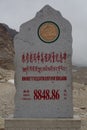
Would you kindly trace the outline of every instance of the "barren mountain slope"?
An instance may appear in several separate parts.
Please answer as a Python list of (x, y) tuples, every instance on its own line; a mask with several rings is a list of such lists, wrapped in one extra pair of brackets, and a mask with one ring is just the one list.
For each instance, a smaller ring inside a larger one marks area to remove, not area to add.
[(13, 63), (14, 51), (13, 42), (13, 38), (10, 32), (9, 33), (9, 28), (6, 28), (6, 24), (4, 27), (4, 24), (0, 24), (0, 67), (7, 69), (13, 69), (14, 68)]

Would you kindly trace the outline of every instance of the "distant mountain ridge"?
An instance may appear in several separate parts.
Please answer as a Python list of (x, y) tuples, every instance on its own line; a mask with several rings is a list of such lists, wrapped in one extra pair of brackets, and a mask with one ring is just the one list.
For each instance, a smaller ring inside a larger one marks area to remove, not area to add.
[(0, 24), (2, 25), (6, 28), (8, 32), (11, 36), (13, 39), (14, 37), (18, 32), (14, 29), (11, 28), (7, 25), (3, 23)]
[(14, 36), (18, 33), (17, 31), (12, 29), (8, 27), (8, 25), (0, 23), (0, 67), (1, 67), (5, 69), (14, 69), (13, 61), (14, 55), (14, 51), (13, 40)]

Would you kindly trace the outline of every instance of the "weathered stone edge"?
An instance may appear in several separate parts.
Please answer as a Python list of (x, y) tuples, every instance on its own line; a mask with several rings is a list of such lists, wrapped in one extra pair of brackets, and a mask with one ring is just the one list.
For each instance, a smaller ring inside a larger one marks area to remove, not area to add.
[(36, 118), (31, 119), (29, 118), (20, 118), (22, 119), (18, 118), (14, 118), (12, 119), (6, 119), (5, 122), (5, 128), (9, 128), (8, 127), (12, 128), (16, 127), (16, 128), (20, 126), (23, 128), (25, 127), (28, 128), (56, 128), (54, 127), (58, 128), (61, 127), (61, 128), (65, 127), (69, 128), (71, 127), (74, 128), (72, 127), (79, 128), (80, 128), (81, 124), (81, 120), (80, 119), (70, 118), (62, 118), (58, 119), (60, 118), (56, 119), (54, 119), (50, 118), (52, 119), (48, 119), (38, 118), (40, 119)]

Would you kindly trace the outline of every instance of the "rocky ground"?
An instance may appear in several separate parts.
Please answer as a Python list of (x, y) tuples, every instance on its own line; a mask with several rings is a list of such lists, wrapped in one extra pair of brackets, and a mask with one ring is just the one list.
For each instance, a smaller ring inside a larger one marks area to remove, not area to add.
[[(15, 87), (12, 83), (11, 84), (9, 80), (14, 78), (14, 71), (10, 70), (5, 70), (0, 68), (0, 128), (4, 128), (4, 118), (11, 117), (13, 116), (14, 106), (14, 99), (15, 91)], [(82, 126), (81, 130), (87, 130), (87, 85), (83, 83), (83, 84), (79, 82), (73, 82), (73, 100), (74, 108), (73, 106), (74, 114), (75, 115), (79, 115), (81, 119), (81, 128)]]
[(74, 111), (74, 115), (79, 115), (81, 119), (81, 128), (82, 126), (81, 130), (87, 130), (87, 85), (81, 84), (74, 82), (73, 85), (74, 89), (73, 87), (73, 100), (74, 108), (73, 106)]

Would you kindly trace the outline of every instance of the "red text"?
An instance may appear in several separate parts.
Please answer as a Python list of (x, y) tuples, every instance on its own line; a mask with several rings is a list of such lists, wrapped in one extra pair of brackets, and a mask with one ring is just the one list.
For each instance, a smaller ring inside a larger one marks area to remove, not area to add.
[(22, 57), (21, 61), (22, 59), (22, 63), (44, 63), (48, 62), (51, 63), (58, 62), (62, 63), (66, 61), (67, 56), (66, 52), (62, 53), (63, 52), (57, 53), (53, 52), (49, 53), (39, 52), (34, 53), (30, 52), (29, 53), (27, 52), (25, 53), (23, 53)]

